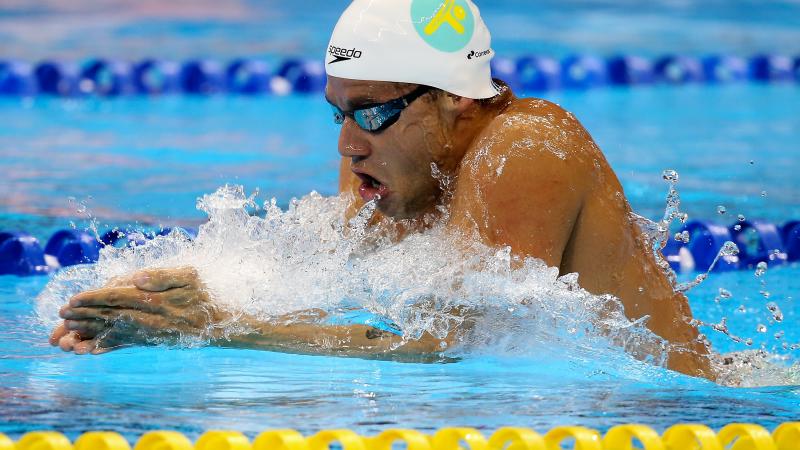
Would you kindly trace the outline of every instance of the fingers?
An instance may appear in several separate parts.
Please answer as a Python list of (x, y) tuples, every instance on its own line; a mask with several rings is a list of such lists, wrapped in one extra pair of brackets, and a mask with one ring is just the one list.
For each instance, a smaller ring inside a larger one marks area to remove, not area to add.
[(146, 291), (157, 292), (165, 291), (171, 289), (198, 285), (199, 279), (197, 272), (193, 267), (184, 267), (173, 269), (153, 269), (138, 271), (133, 277), (134, 285), (138, 288)]
[(63, 351), (67, 352), (72, 351), (75, 345), (81, 341), (81, 339), (77, 332), (71, 331), (59, 339), (58, 345)]
[(50, 335), (49, 340), (50, 345), (54, 346), (58, 345), (61, 338), (66, 335), (69, 331), (66, 326), (64, 322), (63, 322), (57, 326)]
[(88, 340), (82, 341), (74, 345), (73, 352), (77, 355), (83, 355), (88, 354), (97, 355), (101, 354), (106, 353), (120, 347), (102, 347), (100, 343), (97, 339)]
[(205, 302), (208, 298), (206, 292), (193, 287), (184, 287), (182, 288), (174, 288), (163, 292), (150, 294), (157, 298), (161, 305), (184, 306), (192, 304), (200, 304)]
[(62, 308), (62, 312), (67, 309), (79, 307), (104, 307), (137, 309), (147, 311), (156, 312), (161, 309), (161, 297), (156, 293), (144, 292), (134, 287), (111, 287), (82, 292), (72, 297), (66, 307)]
[(80, 321), (84, 322), (93, 321), (99, 321), (105, 323), (109, 323), (117, 321), (124, 318), (136, 317), (139, 311), (131, 309), (100, 307), (82, 307), (68, 308), (63, 308), (60, 316), (70, 322)]
[(95, 307), (78, 307), (65, 310), (61, 316), (68, 320), (66, 326), (69, 332), (77, 332), (80, 336), (93, 338), (102, 334), (105, 335), (107, 331), (113, 328), (114, 336), (121, 335), (120, 342), (131, 342), (142, 337), (137, 336), (137, 332), (144, 331), (148, 334), (158, 334), (162, 332), (169, 333), (182, 326), (187, 327), (188, 318), (173, 318), (174, 323), (169, 321), (163, 316), (130, 309)]
[(67, 330), (76, 332), (85, 340), (94, 338), (109, 328), (109, 324), (107, 322), (99, 320), (66, 320), (65, 325)]
[(73, 350), (75, 354), (80, 355), (91, 353), (97, 349), (97, 341), (93, 339), (89, 340), (85, 340), (78, 343), (73, 346)]

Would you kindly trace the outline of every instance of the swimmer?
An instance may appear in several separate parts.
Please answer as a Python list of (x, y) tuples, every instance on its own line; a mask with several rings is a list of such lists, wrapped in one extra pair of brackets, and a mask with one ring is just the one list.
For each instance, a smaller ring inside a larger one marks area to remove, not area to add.
[[(341, 157), (339, 191), (353, 195), (353, 203), (346, 213), (351, 216), (369, 200), (378, 203), (373, 226), (407, 224), (400, 234), (424, 227), (427, 218), (442, 218), (455, 236), (474, 237), (491, 246), (508, 246), (516, 256), (539, 258), (563, 274), (578, 273), (580, 286), (595, 294), (611, 294), (621, 299), (628, 319), (637, 320), (647, 317), (646, 327), (672, 344), (667, 367), (687, 374), (713, 378), (706, 346), (699, 338), (686, 297), (676, 291), (648, 248), (616, 176), (592, 138), (573, 115), (547, 100), (517, 97), (503, 82), (491, 79), (489, 63), (493, 55), (488, 30), (471, 0), (442, 1), (396, 0), (389, 2), (355, 0), (344, 12), (334, 30), (326, 55), (327, 81), (325, 96), (341, 129), (337, 146)], [(442, 342), (430, 335), (404, 343), (399, 336), (364, 325), (326, 325), (315, 323), (325, 312), (305, 311), (281, 321), (264, 324), (247, 317), (234, 317), (214, 306), (194, 268), (145, 270), (97, 289), (75, 295), (59, 312), (65, 320), (51, 335), (51, 344), (76, 353), (100, 353), (117, 346), (146, 342), (148, 337), (202, 335), (221, 345), (346, 355), (436, 354)], [(235, 321), (248, 331), (235, 335), (223, 335), (222, 330)], [(305, 324), (300, 314), (313, 318)]]

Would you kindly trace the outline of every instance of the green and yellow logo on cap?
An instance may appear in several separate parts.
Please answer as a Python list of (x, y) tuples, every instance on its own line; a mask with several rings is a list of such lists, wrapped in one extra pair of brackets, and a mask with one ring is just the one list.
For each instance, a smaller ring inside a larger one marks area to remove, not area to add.
[(411, 17), (417, 32), (424, 41), (436, 49), (446, 52), (454, 52), (463, 49), (470, 41), (474, 32), (475, 24), (475, 19), (469, 6), (465, 0), (413, 0), (411, 7)]

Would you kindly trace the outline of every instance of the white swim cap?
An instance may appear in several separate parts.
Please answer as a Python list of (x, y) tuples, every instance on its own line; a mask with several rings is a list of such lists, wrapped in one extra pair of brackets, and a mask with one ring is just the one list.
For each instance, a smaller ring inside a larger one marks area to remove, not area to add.
[(326, 54), (326, 71), (328, 75), (347, 79), (402, 82), (432, 86), (459, 96), (476, 99), (489, 98), (499, 93), (491, 78), (490, 61), (493, 56), (490, 33), (481, 18), (478, 8), (469, 0), (354, 0), (341, 16), (333, 32)]

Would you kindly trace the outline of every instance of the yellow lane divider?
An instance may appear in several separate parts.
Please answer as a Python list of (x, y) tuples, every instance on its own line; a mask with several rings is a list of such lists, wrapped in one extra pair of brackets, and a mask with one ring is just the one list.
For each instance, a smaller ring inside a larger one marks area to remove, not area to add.
[(172, 431), (154, 431), (143, 434), (133, 446), (122, 436), (114, 432), (95, 431), (82, 434), (73, 444), (62, 434), (51, 431), (27, 432), (16, 443), (0, 432), (0, 450), (328, 450), (334, 442), (344, 450), (391, 450), (395, 444), (403, 443), (406, 450), (559, 450), (566, 448), (583, 450), (800, 450), (800, 422), (787, 422), (779, 426), (771, 433), (759, 425), (736, 423), (727, 425), (717, 432), (702, 424), (680, 424), (670, 427), (661, 436), (650, 427), (636, 424), (614, 426), (603, 436), (595, 430), (578, 426), (562, 426), (553, 428), (543, 435), (527, 428), (505, 427), (497, 430), (487, 439), (475, 428), (442, 428), (430, 436), (411, 429), (389, 429), (375, 436), (364, 437), (348, 429), (323, 430), (307, 437), (291, 429), (268, 430), (258, 435), (252, 442), (242, 433), (235, 431), (207, 431), (194, 444), (183, 434)]

